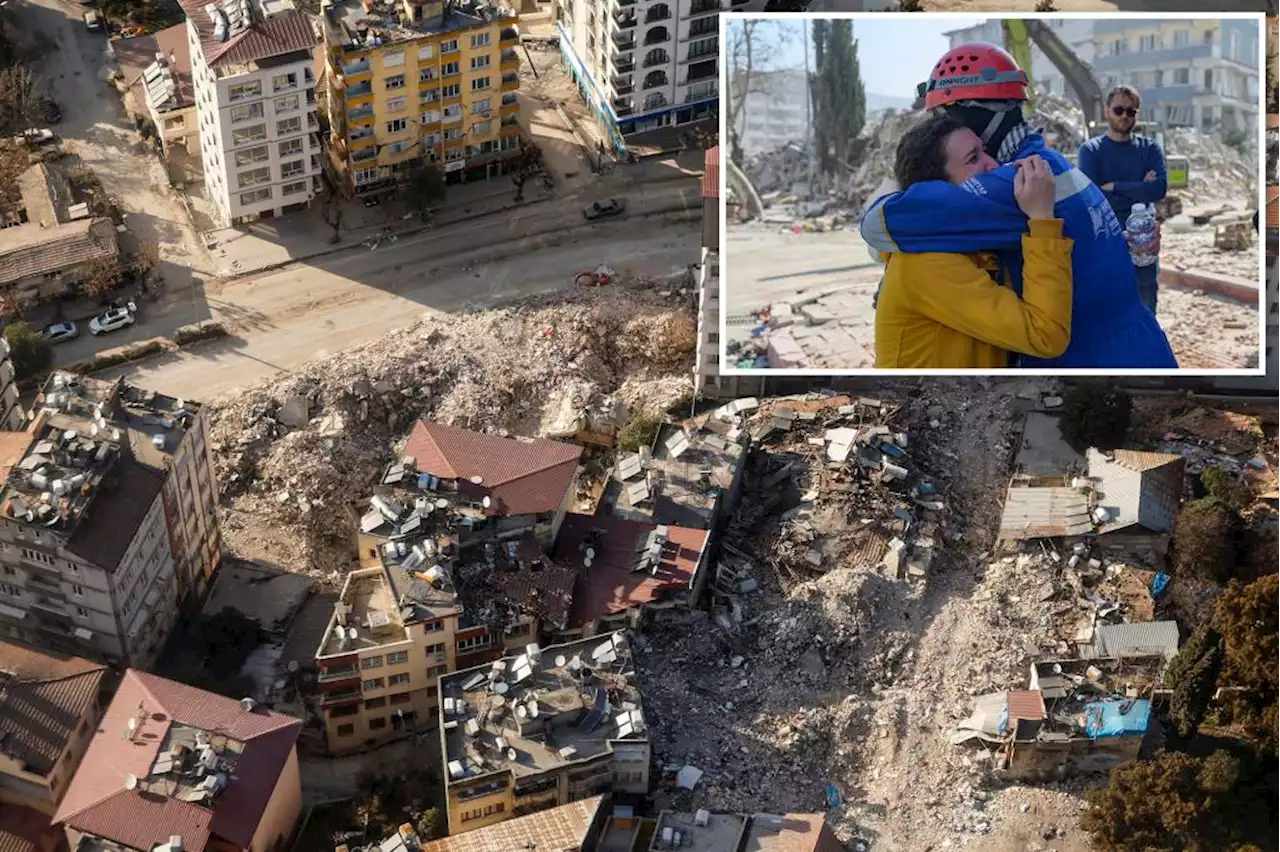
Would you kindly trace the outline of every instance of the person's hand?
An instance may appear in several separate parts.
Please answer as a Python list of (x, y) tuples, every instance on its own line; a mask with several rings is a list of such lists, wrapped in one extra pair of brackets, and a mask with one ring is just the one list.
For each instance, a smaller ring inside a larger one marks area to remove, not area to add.
[(1014, 181), (1014, 195), (1020, 208), (1029, 219), (1054, 219), (1055, 184), (1052, 172), (1048, 164), (1036, 154), (1027, 158), (1016, 161), (1017, 171)]
[(1109, 182), (1104, 184), (1099, 187), (1102, 191), (1107, 192), (1114, 192), (1114, 182)]
[(1157, 173), (1153, 170), (1148, 170), (1144, 176), (1143, 180), (1147, 182), (1154, 181), (1157, 179)]

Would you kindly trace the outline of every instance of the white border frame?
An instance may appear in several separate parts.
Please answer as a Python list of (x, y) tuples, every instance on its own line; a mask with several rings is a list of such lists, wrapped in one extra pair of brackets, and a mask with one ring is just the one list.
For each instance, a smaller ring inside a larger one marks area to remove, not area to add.
[[(786, 368), (744, 369), (728, 366), (727, 348), (728, 282), (732, 271), (728, 249), (727, 186), (727, 162), (719, 167), (718, 227), (720, 277), (719, 374), (732, 377), (845, 376), (897, 377), (924, 376), (1153, 376), (1266, 378), (1266, 244), (1260, 232), (1258, 242), (1258, 369), (1193, 370), (1185, 369), (1130, 369), (1119, 371), (1091, 369), (925, 369), (911, 370), (855, 369), (835, 370)], [(969, 21), (975, 19), (1045, 19), (1202, 20), (1208, 16), (1216, 20), (1250, 20), (1258, 26), (1259, 101), (1257, 210), (1265, 211), (1266, 133), (1267, 120), (1266, 101), (1267, 15), (1261, 12), (1213, 12), (1209, 11), (1186, 13), (1169, 12), (1110, 14), (1083, 12), (1027, 13), (974, 10), (970, 12), (925, 12), (930, 18)], [(731, 20), (793, 21), (812, 20), (920, 20), (921, 13), (882, 12), (834, 13), (721, 13), (719, 31), (721, 48), (720, 89), (722, 99), (731, 97), (729, 86), (727, 29)], [(719, 136), (722, 160), (729, 157), (727, 127), (728, 109), (719, 109)]]

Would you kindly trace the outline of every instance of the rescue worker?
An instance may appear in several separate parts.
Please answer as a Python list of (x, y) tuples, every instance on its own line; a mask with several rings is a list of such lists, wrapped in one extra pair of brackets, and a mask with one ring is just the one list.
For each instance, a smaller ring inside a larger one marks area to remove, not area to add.
[[(944, 112), (972, 130), (981, 139), (985, 152), (1004, 165), (1036, 154), (1046, 161), (1055, 177), (1055, 216), (1063, 221), (1064, 236), (1072, 240), (1073, 303), (1070, 341), (1065, 352), (1056, 357), (1018, 356), (1016, 366), (1035, 368), (1089, 368), (1102, 369), (1175, 368), (1177, 364), (1164, 332), (1139, 298), (1135, 275), (1121, 225), (1100, 189), (1059, 153), (1047, 147), (1041, 131), (1028, 124), (1022, 113), (1028, 80), (1008, 53), (992, 44), (974, 43), (954, 47), (940, 59), (923, 88), (926, 110)], [(1005, 165), (974, 176), (960, 186), (943, 181), (924, 182), (874, 201), (862, 220), (861, 233), (872, 249), (886, 254), (939, 252), (957, 255), (991, 250), (997, 253), (1002, 278), (1022, 295), (1022, 238), (1028, 231), (1028, 221), (1019, 208), (1013, 190), (1017, 167)]]

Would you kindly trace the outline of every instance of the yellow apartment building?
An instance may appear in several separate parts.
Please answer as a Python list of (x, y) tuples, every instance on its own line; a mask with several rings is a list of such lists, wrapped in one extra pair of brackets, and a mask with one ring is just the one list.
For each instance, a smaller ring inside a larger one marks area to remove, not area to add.
[(431, 0), (333, 0), (322, 7), (329, 91), (331, 177), (350, 196), (383, 190), (399, 182), (411, 164), (422, 158), (441, 165), (450, 183), (501, 175), (506, 161), (519, 147), (519, 34), (515, 12), (477, 0), (438, 3)]
[(454, 835), (609, 792), (643, 795), (649, 791), (651, 752), (629, 641), (622, 631), (543, 649), (531, 642), (521, 654), (441, 677), (439, 722), (449, 835)]

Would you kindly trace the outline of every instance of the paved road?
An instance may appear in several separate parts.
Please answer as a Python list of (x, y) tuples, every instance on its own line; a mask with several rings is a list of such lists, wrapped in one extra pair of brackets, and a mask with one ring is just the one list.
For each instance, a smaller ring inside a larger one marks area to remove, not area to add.
[(573, 274), (606, 262), (617, 270), (657, 276), (681, 271), (697, 259), (700, 231), (691, 213), (673, 217), (639, 218), (517, 241), (435, 263), (421, 261), (421, 251), (436, 235), (407, 238), (379, 250), (345, 253), (320, 266), (297, 266), (225, 287), (227, 295), (212, 293), (208, 300), (216, 316), (229, 326), (234, 338), (205, 344), (103, 374), (108, 377), (125, 374), (142, 386), (185, 397), (207, 400), (229, 393), (242, 386), (386, 335), (409, 324), (425, 312), (452, 312), (489, 306), (519, 296), (547, 292), (570, 286)]

